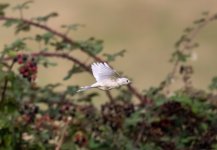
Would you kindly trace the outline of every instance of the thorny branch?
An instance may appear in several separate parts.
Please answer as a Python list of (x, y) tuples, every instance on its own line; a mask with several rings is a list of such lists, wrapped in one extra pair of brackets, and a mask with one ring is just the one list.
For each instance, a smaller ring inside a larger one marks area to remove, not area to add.
[[(78, 44), (66, 35), (51, 28), (43, 24), (38, 23), (31, 20), (29, 20), (21, 18), (8, 17), (4, 16), (0, 16), (0, 21), (11, 20), (18, 20), (30, 25), (36, 27), (47, 31), (54, 34), (55, 35), (63, 39), (63, 41), (68, 43), (72, 45), (74, 45)], [(83, 49), (81, 49), (83, 52), (89, 55), (97, 61), (103, 61), (98, 57), (97, 56), (90, 54), (92, 53), (89, 53)]]
[[(51, 28), (45, 25), (43, 25), (39, 23), (33, 22), (33, 21), (21, 18), (8, 17), (4, 16), (0, 16), (0, 21), (13, 20), (18, 20), (23, 21), (23, 22), (38, 28), (40, 28), (47, 31), (52, 33), (57, 36), (63, 39), (63, 41), (64, 41), (72, 45), (74, 45), (77, 43), (74, 41), (66, 35)], [(74, 58), (70, 56), (67, 56), (67, 54), (56, 54), (52, 53), (50, 56), (50, 53), (43, 53), (44, 56), (51, 57), (60, 57), (65, 58), (74, 62), (78, 64), (82, 67), (89, 72), (91, 72), (90, 71), (89, 67), (85, 65), (85, 64)], [(143, 97), (133, 86), (129, 85), (128, 88), (128, 90), (132, 93), (141, 101), (143, 101), (144, 98)], [(91, 57), (96, 61), (102, 62), (105, 61), (96, 56), (89, 53), (83, 49), (80, 50), (85, 53)]]
[[(212, 15), (214, 16), (209, 17), (197, 26), (196, 27), (186, 38), (189, 40), (187, 41), (183, 41), (185, 42), (181, 43), (182, 48), (179, 49), (179, 51), (183, 53), (184, 51), (189, 50), (191, 49), (191, 45), (193, 40), (195, 39), (202, 29), (206, 27), (209, 23), (215, 20), (216, 20), (216, 14)], [(178, 59), (177, 58), (174, 62), (171, 72), (168, 74), (165, 80), (161, 82), (161, 84), (159, 88), (159, 92), (160, 91), (167, 87), (167, 89), (169, 85), (171, 85), (173, 79), (174, 81), (176, 74), (179, 70), (179, 66), (181, 65), (181, 61)]]
[[(42, 52), (38, 52), (29, 54), (29, 55), (34, 56), (39, 56), (50, 57), (54, 57), (59, 58), (66, 59), (73, 62), (74, 63), (79, 64), (83, 69), (89, 73), (91, 73), (90, 66), (87, 65), (74, 57), (69, 55), (66, 53), (60, 53), (52, 52), (48, 52), (40, 51)], [(128, 89), (140, 100), (142, 101), (143, 100), (143, 96), (138, 93), (138, 92), (133, 86), (129, 85), (128, 84)], [(112, 100), (113, 99), (111, 94), (108, 90), (106, 93), (110, 100)], [(6, 61), (13, 59), (12, 57), (8, 57), (3, 60)]]

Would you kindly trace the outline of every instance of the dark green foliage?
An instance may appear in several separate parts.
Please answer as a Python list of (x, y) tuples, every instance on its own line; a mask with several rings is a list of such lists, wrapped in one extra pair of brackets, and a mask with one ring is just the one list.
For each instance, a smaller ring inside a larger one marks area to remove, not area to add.
[(7, 19), (3, 25), (6, 27), (12, 27), (10, 26), (15, 25), (19, 23), (21, 21), (13, 19), (9, 19), (8, 21)]
[(68, 25), (62, 25), (61, 27), (67, 30), (67, 33), (72, 30), (77, 30), (81, 27), (85, 27), (85, 25), (81, 24), (70, 24)]
[(35, 40), (39, 42), (43, 41), (45, 43), (43, 44), (48, 44), (53, 37), (54, 35), (52, 33), (48, 32), (46, 33), (45, 33), (41, 35), (36, 35)]
[(23, 49), (27, 50), (26, 47), (25, 39), (18, 39), (9, 45), (5, 46), (5, 49), (4, 49), (6, 52), (15, 51), (25, 50)]
[(182, 52), (178, 51), (177, 51), (173, 53), (173, 58), (174, 60), (172, 61), (176, 60), (181, 62), (185, 62), (188, 60), (186, 59), (190, 57), (190, 55), (188, 54), (183, 54)]
[(209, 87), (211, 90), (216, 90), (217, 88), (217, 77), (214, 77), (212, 80), (212, 81)]
[(83, 41), (78, 42), (79, 48), (80, 48), (88, 53), (92, 55), (96, 55), (100, 53), (103, 49), (103, 42), (102, 40), (98, 40), (92, 37), (91, 38), (87, 39), (89, 40)]
[(71, 76), (77, 73), (79, 73), (83, 72), (82, 67), (81, 69), (78, 65), (74, 64), (72, 68), (68, 71), (68, 73), (66, 77), (64, 77), (64, 80), (67, 80), (71, 78)]
[(16, 27), (15, 32), (17, 34), (20, 32), (26, 32), (30, 31), (30, 25), (27, 23), (23, 21), (16, 19), (9, 19), (5, 21), (4, 26), (6, 27), (10, 27), (14, 25), (15, 25), (15, 29)]
[(105, 53), (104, 55), (107, 59), (107, 61), (115, 61), (116, 57), (123, 57), (126, 51), (127, 50), (122, 50), (118, 52), (113, 54), (109, 54)]
[(24, 22), (19, 22), (16, 27), (15, 33), (17, 34), (22, 31), (23, 32), (28, 32), (30, 29), (30, 25)]
[(37, 20), (39, 22), (46, 22), (51, 18), (59, 16), (58, 15), (58, 13), (54, 12), (50, 13), (48, 15), (42, 16), (35, 18), (35, 20)]
[(0, 16), (4, 16), (5, 14), (4, 10), (8, 7), (9, 7), (9, 4), (2, 4), (4, 3), (0, 4)]

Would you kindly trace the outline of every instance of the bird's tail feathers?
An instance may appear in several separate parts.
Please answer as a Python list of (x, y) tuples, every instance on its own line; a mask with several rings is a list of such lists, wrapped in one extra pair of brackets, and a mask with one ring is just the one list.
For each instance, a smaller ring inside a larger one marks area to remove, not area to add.
[(83, 86), (85, 87), (81, 87), (77, 92), (80, 92), (88, 90), (92, 88), (91, 86)]

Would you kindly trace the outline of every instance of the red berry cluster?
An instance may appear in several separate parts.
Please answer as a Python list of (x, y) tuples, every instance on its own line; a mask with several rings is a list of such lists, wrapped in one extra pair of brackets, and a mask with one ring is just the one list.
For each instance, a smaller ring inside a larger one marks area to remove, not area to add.
[(84, 132), (80, 131), (77, 131), (74, 136), (73, 139), (74, 143), (78, 145), (80, 147), (85, 147), (87, 145), (88, 141), (88, 140)]
[(36, 60), (35, 62), (35, 58), (31, 57), (30, 59), (30, 56), (22, 54), (18, 54), (15, 59), (15, 63), (16, 62), (21, 65), (19, 69), (20, 74), (30, 82), (34, 81), (36, 79), (37, 69), (38, 71)]
[(21, 120), (22, 120), (21, 122), (25, 124), (33, 123), (35, 119), (36, 115), (39, 111), (39, 107), (31, 103), (26, 103), (22, 105), (19, 111), (21, 115)]

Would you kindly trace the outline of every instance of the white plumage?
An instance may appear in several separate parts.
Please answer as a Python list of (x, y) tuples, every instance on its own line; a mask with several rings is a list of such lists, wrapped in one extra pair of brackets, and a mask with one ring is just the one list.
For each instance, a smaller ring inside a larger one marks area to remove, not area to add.
[(107, 63), (93, 63), (91, 66), (92, 72), (97, 82), (104, 81), (102, 80), (109, 79), (116, 76), (116, 77), (120, 76), (114, 71), (116, 70), (111, 69), (108, 65)]
[(95, 78), (97, 82), (93, 84), (90, 86), (81, 87), (81, 89), (77, 91), (79, 92), (93, 88), (98, 88), (102, 90), (110, 90), (110, 89), (118, 87), (122, 85), (126, 85), (130, 83), (130, 81), (126, 78), (120, 77), (120, 75), (106, 63), (105, 62), (103, 63), (93, 63), (91, 66), (92, 71), (93, 75)]

